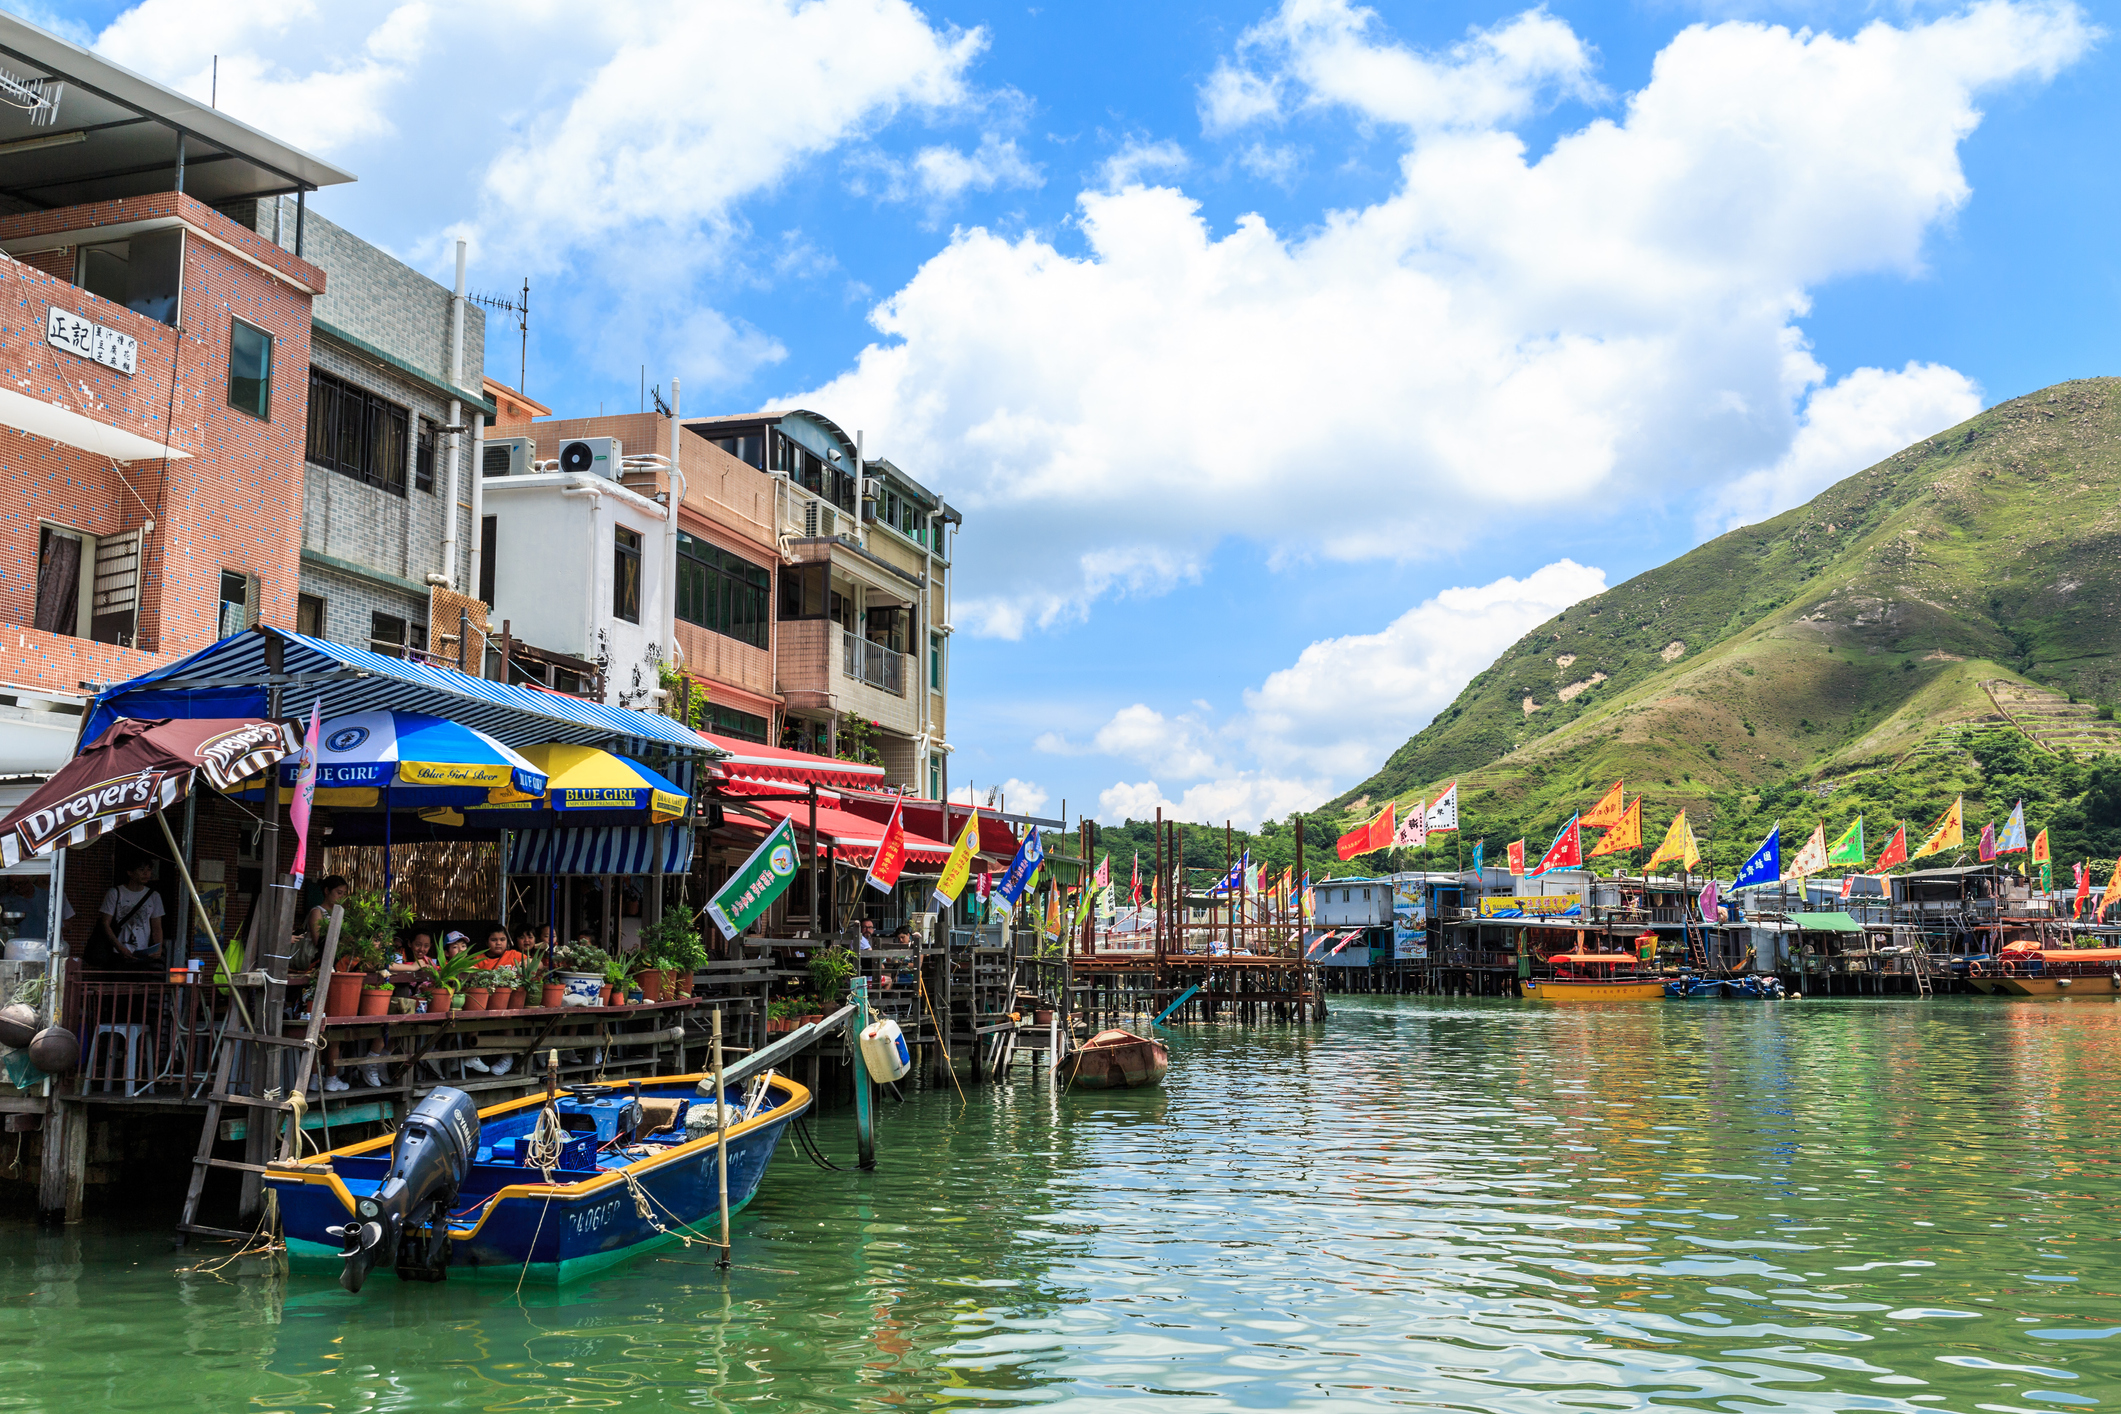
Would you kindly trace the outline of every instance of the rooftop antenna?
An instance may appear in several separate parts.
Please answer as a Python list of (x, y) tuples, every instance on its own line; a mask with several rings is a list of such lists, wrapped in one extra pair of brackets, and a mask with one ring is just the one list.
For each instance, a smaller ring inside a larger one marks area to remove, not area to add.
[(521, 345), (517, 391), (527, 397), (527, 337), (530, 284), (526, 276), (519, 295), (514, 299), (493, 295), (475, 293), (469, 296), (470, 300), (485, 307), (513, 314), (518, 318)]

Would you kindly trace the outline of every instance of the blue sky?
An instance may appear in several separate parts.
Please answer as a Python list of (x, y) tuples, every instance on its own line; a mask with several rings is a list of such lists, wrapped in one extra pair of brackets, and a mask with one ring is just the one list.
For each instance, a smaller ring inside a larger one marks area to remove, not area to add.
[[(442, 277), (454, 236), (472, 239), (476, 286), (534, 285), (529, 391), (567, 414), (633, 406), (640, 381), (682, 376), (691, 413), (809, 401), (964, 508), (950, 714), (954, 783), (1010, 784), (1011, 803), (1120, 817), (1165, 802), (1195, 818), (1251, 820), (1308, 806), (1362, 778), (1512, 638), (1569, 602), (1778, 509), (1981, 407), (2061, 379), (2111, 372), (2116, 198), (2104, 153), (2121, 92), (2099, 12), (2053, 4), (1773, 6), (1252, 3), (908, 6), (895, 0), (729, 0), (566, 7), (430, 4), (27, 6), (9, 6), (191, 93), (220, 54), (223, 107), (359, 173), (318, 209)], [(488, 371), (514, 379), (514, 340), (495, 336)]]

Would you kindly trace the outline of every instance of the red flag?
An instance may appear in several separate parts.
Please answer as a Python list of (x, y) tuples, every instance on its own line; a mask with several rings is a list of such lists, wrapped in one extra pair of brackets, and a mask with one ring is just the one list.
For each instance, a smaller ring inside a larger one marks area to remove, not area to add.
[(1581, 868), (1583, 863), (1578, 816), (1571, 815), (1533, 873), (1539, 874), (1558, 868)]
[(901, 816), (903, 801), (895, 801), (892, 813), (865, 878), (867, 884), (880, 892), (888, 893), (896, 886), (906, 859), (905, 832)]
[(1907, 863), (1909, 859), (1905, 825), (1903, 821), (1880, 856), (1870, 872), (1881, 875), (1887, 870), (1898, 865)]
[(1130, 887), (1130, 902), (1134, 908), (1139, 909), (1142, 901), (1139, 867), (1139, 849), (1134, 854)]
[(1338, 857), (1343, 860), (1391, 846), (1395, 833), (1394, 818), (1395, 810), (1393, 802), (1388, 802), (1385, 808), (1375, 819), (1344, 834), (1337, 842)]
[(2077, 884), (2074, 902), (2073, 919), (2081, 919), (2084, 908), (2089, 899), (2091, 888), (2091, 876), (2089, 866), (2083, 862), (2075, 865)]
[(1980, 862), (1993, 862), (1998, 854), (1994, 823), (1990, 822), (1984, 825), (1979, 840), (1978, 851)]
[(1523, 876), (1525, 872), (1525, 858), (1526, 848), (1524, 839), (1520, 839), (1507, 845), (1508, 870), (1514, 876)]

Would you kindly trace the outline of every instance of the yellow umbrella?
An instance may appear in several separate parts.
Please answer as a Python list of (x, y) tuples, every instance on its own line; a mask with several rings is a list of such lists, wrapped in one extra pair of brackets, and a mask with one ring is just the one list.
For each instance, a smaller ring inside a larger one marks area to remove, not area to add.
[(595, 748), (571, 744), (551, 743), (523, 749), (521, 754), (547, 775), (547, 790), (542, 800), (521, 805), (496, 798), (487, 808), (548, 808), (560, 811), (647, 810), (654, 824), (683, 818), (689, 810), (689, 797), (682, 788), (639, 762)]

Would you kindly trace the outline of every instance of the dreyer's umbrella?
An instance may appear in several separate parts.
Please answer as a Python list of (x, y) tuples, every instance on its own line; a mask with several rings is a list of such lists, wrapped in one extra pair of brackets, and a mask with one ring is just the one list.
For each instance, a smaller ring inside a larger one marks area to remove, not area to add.
[[(546, 774), (525, 757), (485, 733), (445, 718), (404, 711), (374, 710), (323, 719), (319, 733), (315, 804), (333, 807), (418, 809), (539, 800), (546, 790)], [(281, 765), (281, 787), (291, 790), (295, 783), (295, 762)]]
[(0, 863), (10, 866), (57, 848), (73, 846), (178, 803), (191, 787), (194, 772), (203, 772), (209, 784), (222, 792), (298, 753), (302, 742), (297, 724), (263, 719), (126, 719), (119, 720), (0, 822)]

